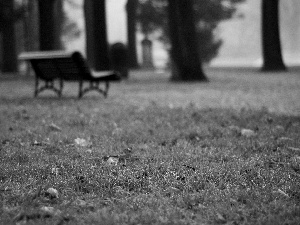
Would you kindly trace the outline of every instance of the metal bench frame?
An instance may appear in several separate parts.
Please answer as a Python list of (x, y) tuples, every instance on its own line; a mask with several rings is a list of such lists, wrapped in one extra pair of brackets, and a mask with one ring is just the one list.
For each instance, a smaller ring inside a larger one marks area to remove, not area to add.
[[(64, 81), (75, 81), (79, 82), (79, 88), (78, 97), (81, 98), (87, 92), (94, 90), (100, 93), (107, 98), (110, 82), (121, 80), (118, 73), (114, 71), (91, 71), (81, 53), (77, 52), (53, 51), (43, 51), (41, 52), (24, 52), (19, 55), (19, 60), (24, 60), (30, 63), (35, 73), (35, 87), (34, 96), (37, 97), (39, 93), (45, 90), (53, 90), (60, 97), (62, 96), (62, 92), (64, 85)], [(85, 81), (89, 82), (88, 87), (84, 87)], [(58, 87), (55, 86), (55, 81), (59, 81)], [(104, 87), (100, 87), (100, 83), (104, 83)], [(44, 81), (44, 84), (40, 84), (40, 81)]]

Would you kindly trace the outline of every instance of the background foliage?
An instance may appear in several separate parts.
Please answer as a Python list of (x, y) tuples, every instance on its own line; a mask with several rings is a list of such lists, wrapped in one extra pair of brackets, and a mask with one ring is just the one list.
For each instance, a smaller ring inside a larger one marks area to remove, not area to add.
[[(217, 37), (216, 31), (219, 23), (232, 17), (237, 16), (236, 11), (237, 4), (246, 1), (244, 0), (195, 0), (194, 4), (197, 32), (199, 50), (202, 62), (210, 62), (213, 58), (217, 56), (219, 49), (222, 44), (222, 40)], [(141, 32), (147, 37), (151, 34), (164, 43), (166, 48), (169, 48), (170, 41), (169, 36), (167, 16), (167, 0), (140, 0), (137, 18)]]

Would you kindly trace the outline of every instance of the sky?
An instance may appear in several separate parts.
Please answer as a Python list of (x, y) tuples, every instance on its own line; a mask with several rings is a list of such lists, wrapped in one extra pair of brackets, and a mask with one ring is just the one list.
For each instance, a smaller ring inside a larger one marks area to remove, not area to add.
[[(240, 5), (238, 12), (245, 16), (242, 18), (235, 18), (228, 21), (222, 22), (216, 32), (217, 36), (223, 39), (223, 44), (220, 50), (218, 57), (212, 61), (212, 65), (224, 66), (229, 65), (260, 66), (261, 62), (261, 43), (260, 36), (261, 0), (247, 0), (244, 4)], [(296, 64), (300, 64), (300, 0), (288, 0), (280, 2), (281, 32), (284, 59), (288, 65)], [(110, 43), (121, 42), (126, 43), (127, 39), (126, 28), (126, 23), (125, 4), (127, 0), (106, 0), (108, 32), (108, 39)], [(154, 42), (153, 48), (154, 60), (155, 65), (159, 67), (164, 65), (168, 58), (167, 54), (162, 45), (158, 42)], [(65, 5), (66, 10), (71, 18), (77, 21), (79, 27), (84, 31), (83, 13), (80, 8), (71, 8)], [(67, 49), (72, 50), (76, 50), (85, 51), (84, 32), (78, 40), (66, 43)], [(82, 5), (83, 0), (72, 0), (77, 3)], [(141, 51), (140, 45), (138, 45), (139, 60), (140, 59)], [(137, 35), (138, 44), (142, 39), (141, 35)]]

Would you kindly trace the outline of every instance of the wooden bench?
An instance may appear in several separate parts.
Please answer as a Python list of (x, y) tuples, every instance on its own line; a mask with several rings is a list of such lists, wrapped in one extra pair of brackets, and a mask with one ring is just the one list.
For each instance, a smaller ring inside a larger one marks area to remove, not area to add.
[[(61, 97), (64, 84), (64, 81), (75, 81), (79, 82), (79, 92), (78, 97), (80, 98), (86, 93), (92, 90), (95, 90), (101, 93), (106, 97), (107, 97), (110, 82), (119, 81), (120, 77), (118, 73), (114, 71), (92, 71), (88, 66), (84, 58), (80, 52), (50, 51), (43, 51), (39, 52), (24, 52), (19, 55), (19, 60), (29, 61), (35, 73), (35, 90), (34, 95), (35, 97), (41, 92), (48, 89), (52, 90), (58, 94)], [(89, 82), (89, 86), (84, 88), (84, 82)], [(55, 81), (58, 81), (59, 83), (58, 87), (55, 87)], [(104, 88), (100, 88), (100, 83), (104, 83)], [(40, 81), (44, 81), (44, 84), (40, 85)]]

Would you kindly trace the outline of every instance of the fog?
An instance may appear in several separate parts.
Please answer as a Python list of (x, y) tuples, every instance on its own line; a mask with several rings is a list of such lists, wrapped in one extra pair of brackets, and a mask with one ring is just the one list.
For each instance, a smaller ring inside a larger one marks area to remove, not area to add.
[[(262, 61), (261, 58), (261, 28), (260, 24), (261, 14), (261, 0), (248, 0), (240, 5), (237, 14), (242, 16), (237, 16), (230, 20), (221, 23), (216, 32), (216, 37), (223, 39), (223, 44), (220, 49), (218, 57), (211, 62), (212, 66), (260, 66)], [(281, 40), (284, 60), (287, 65), (300, 65), (300, 60), (300, 0), (292, 0), (284, 1), (280, 1), (281, 36)], [(126, 23), (125, 4), (127, 0), (107, 0), (107, 15), (108, 39), (110, 43), (121, 42), (126, 43)], [(78, 25), (83, 31), (82, 35), (76, 41), (66, 41), (66, 47), (69, 50), (76, 50), (85, 51), (84, 26), (82, 9), (78, 8), (74, 8), (66, 4), (65, 8), (70, 16), (76, 21)], [(167, 53), (163, 47), (159, 42), (154, 41), (153, 50), (154, 60), (154, 64), (159, 67), (163, 66), (168, 59)], [(141, 54), (140, 43), (142, 36), (137, 33), (139, 60)], [(82, 0), (73, 0), (79, 4), (82, 4)]]

